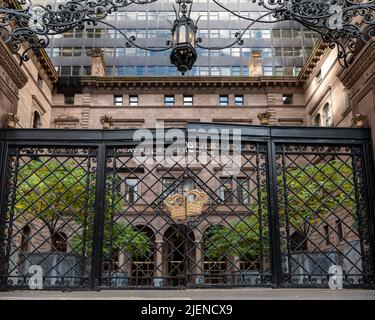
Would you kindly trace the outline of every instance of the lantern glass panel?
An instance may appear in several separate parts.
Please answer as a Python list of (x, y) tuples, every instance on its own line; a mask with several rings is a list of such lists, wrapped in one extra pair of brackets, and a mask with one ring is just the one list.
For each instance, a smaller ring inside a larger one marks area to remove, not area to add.
[(190, 28), (189, 36), (189, 40), (190, 44), (194, 47), (195, 45), (194, 36), (194, 32), (192, 28)]
[(179, 43), (186, 43), (187, 41), (186, 36), (187, 34), (186, 27), (185, 25), (181, 25), (179, 31)]

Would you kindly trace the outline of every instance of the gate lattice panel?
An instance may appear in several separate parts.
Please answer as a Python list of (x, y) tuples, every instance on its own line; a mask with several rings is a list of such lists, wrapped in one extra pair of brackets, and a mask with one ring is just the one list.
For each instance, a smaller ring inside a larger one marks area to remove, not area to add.
[(30, 277), (38, 272), (33, 266), (42, 267), (43, 275), (42, 281), (45, 288), (79, 288), (91, 287), (90, 271), (93, 236), (93, 231), (96, 173), (96, 149), (75, 147), (61, 148), (41, 147), (15, 147), (9, 149), (8, 158), (7, 186), (5, 220), (2, 232), (4, 239), (1, 255), (1, 262), (2, 284), (14, 288), (28, 288)]
[[(106, 201), (103, 252), (103, 286), (117, 288), (136, 287), (225, 286), (271, 285), (267, 193), (266, 145), (257, 143), (242, 145), (241, 168), (236, 178), (226, 175), (224, 169), (228, 163), (215, 159), (208, 150), (208, 162), (201, 163), (197, 157), (185, 158), (183, 162), (162, 157), (158, 160), (156, 152), (149, 154), (150, 165), (136, 164), (133, 155), (134, 149), (121, 146), (107, 148), (106, 188)], [(173, 220), (164, 203), (168, 195), (196, 189), (202, 190), (208, 194), (208, 204), (201, 215), (184, 223)], [(169, 167), (166, 162), (172, 163)]]
[(254, 286), (293, 287), (327, 287), (334, 272), (342, 271), (344, 287), (375, 287), (374, 243), (375, 223), (374, 200), (374, 170), (369, 129), (311, 128), (271, 128), (265, 127), (189, 124), (189, 129), (241, 130), (240, 155), (233, 167), (233, 157), (218, 157), (218, 149), (235, 151), (234, 136), (229, 134), (229, 140), (207, 140), (204, 156), (194, 154), (195, 142), (202, 143), (198, 138), (185, 140), (178, 146), (181, 159), (173, 152), (167, 152), (170, 145), (159, 149), (157, 142), (149, 148), (141, 148), (141, 154), (136, 153), (139, 142), (133, 141), (135, 130), (81, 131), (69, 130), (0, 130), (0, 289), (26, 289), (40, 284), (45, 289), (87, 289), (247, 287)]
[(330, 266), (341, 266), (344, 286), (360, 286), (373, 282), (373, 263), (370, 257), (369, 221), (364, 192), (364, 161), (362, 148), (358, 146), (330, 145), (326, 144), (279, 144), (276, 149), (278, 174), (277, 179), (279, 191), (279, 205), (278, 212), (280, 221), (281, 245), (284, 281), (293, 285), (301, 285), (327, 286), (331, 273)]

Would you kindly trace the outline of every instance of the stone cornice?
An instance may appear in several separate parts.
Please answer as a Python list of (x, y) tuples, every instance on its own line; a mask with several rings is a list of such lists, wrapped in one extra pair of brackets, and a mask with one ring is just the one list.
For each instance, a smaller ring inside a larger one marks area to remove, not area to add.
[(38, 62), (41, 67), (52, 85), (57, 82), (58, 78), (58, 74), (55, 68), (48, 55), (44, 49), (40, 49), (38, 53), (34, 54), (30, 54), (34, 60), (34, 62)]
[[(284, 105), (269, 105), (263, 104), (265, 105), (248, 105), (239, 107), (233, 105), (225, 106), (225, 110), (242, 110), (247, 109), (251, 110), (258, 109), (262, 109), (271, 107), (274, 108), (290, 108), (291, 111), (297, 108), (305, 108), (305, 105), (298, 104)], [(66, 105), (62, 104), (62, 105), (57, 104), (52, 106), (53, 108), (72, 109), (82, 108), (99, 109), (109, 109), (118, 110), (119, 107), (112, 105)], [(224, 108), (217, 105), (208, 105), (192, 106), (174, 105), (176, 106), (167, 107), (167, 110), (194, 110), (198, 108), (203, 109), (215, 109), (219, 107)], [(153, 106), (148, 105), (144, 106), (135, 106), (137, 107), (129, 106), (121, 106), (122, 109), (130, 110), (149, 109), (158, 109), (162, 108), (166, 110), (163, 105), (159, 105)]]
[(0, 38), (0, 63), (3, 68), (19, 89), (20, 89), (26, 85), (28, 78), (14, 58), (13, 55), (9, 49), (4, 42)]
[(328, 48), (321, 38), (320, 38), (315, 45), (308, 59), (304, 65), (301, 71), (299, 76), (299, 80), (303, 83), (304, 83), (309, 79), (315, 68)]
[(302, 84), (297, 77), (144, 77), (140, 78), (132, 77), (105, 77), (85, 76), (80, 79), (81, 85), (85, 87), (104, 88), (116, 89), (117, 88), (132, 88), (153, 89), (157, 88), (174, 89), (205, 88), (230, 88), (234, 89), (249, 88), (274, 87), (290, 87), (294, 88), (297, 87), (302, 88)]
[(372, 37), (366, 44), (359, 53), (356, 57), (354, 61), (350, 66), (350, 67), (346, 69), (342, 69), (338, 74), (338, 76), (344, 85), (344, 86), (348, 88), (352, 87), (355, 83), (375, 61), (375, 37)]

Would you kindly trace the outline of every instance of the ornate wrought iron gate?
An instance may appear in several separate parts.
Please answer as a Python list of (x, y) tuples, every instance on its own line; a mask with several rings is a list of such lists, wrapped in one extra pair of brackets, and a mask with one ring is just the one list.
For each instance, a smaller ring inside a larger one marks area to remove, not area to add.
[[(134, 131), (0, 130), (1, 206), (0, 241), (0, 284), (2, 289), (27, 288), (41, 284), (44, 289), (150, 288), (267, 286), (280, 287), (327, 287), (333, 272), (342, 271), (344, 287), (373, 287), (375, 278), (374, 263), (374, 178), (369, 131), (361, 129), (305, 128), (279, 128), (190, 124), (187, 131), (196, 135), (170, 149), (171, 145), (160, 147), (155, 140), (151, 147), (133, 141)], [(216, 140), (206, 133), (213, 129), (226, 132), (223, 138)], [(207, 151), (197, 156), (193, 152), (198, 144)], [(230, 150), (230, 156), (221, 156), (219, 150)], [(235, 130), (241, 130), (241, 141), (236, 140)]]

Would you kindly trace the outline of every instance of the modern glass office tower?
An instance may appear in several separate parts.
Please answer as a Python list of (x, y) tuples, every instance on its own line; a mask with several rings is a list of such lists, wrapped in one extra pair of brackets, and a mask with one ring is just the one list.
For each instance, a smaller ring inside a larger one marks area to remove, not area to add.
[[(252, 50), (260, 50), (262, 54), (263, 75), (268, 76), (282, 76), (297, 75), (310, 53), (316, 39), (317, 35), (294, 22), (285, 22), (271, 23), (273, 17), (268, 17), (268, 23), (254, 24), (244, 36), (244, 44), (221, 50), (212, 50), (198, 49), (198, 59), (194, 67), (186, 76), (244, 76), (249, 75), (249, 58)], [(106, 74), (114, 76), (173, 76), (180, 75), (169, 59), (170, 51), (156, 52), (126, 47), (126, 40), (121, 34), (107, 25), (100, 24), (94, 28), (89, 26), (85, 31), (76, 30), (53, 37), (47, 50), (59, 71), (60, 75), (69, 76), (89, 75), (91, 71), (91, 48), (100, 48), (104, 50), (106, 66)], [(171, 39), (171, 28), (175, 15), (173, 7), (175, 0), (160, 0), (155, 3), (147, 5), (131, 5), (121, 11), (111, 14), (105, 21), (110, 24), (114, 25), (129, 36), (136, 36), (138, 45), (149, 47), (163, 47), (168, 39)], [(195, 20), (199, 18), (198, 27), (198, 37), (202, 37), (202, 46), (219, 47), (235, 42), (235, 34), (240, 31), (245, 30), (249, 22), (227, 12), (211, 1), (207, 0), (194, 0), (191, 17)], [(258, 17), (266, 13), (261, 7), (246, 0), (223, 0), (220, 2), (243, 16), (252, 18)], [(50, 0), (54, 6), (65, 1), (59, 0)]]

